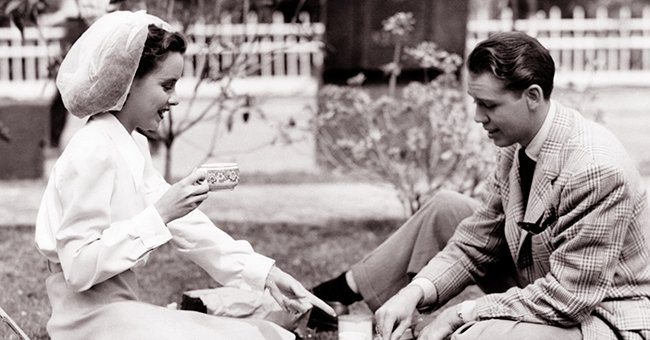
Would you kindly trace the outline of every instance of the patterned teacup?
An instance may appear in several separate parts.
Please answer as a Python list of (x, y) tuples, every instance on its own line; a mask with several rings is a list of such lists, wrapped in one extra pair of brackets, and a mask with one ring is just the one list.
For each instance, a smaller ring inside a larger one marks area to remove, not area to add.
[(205, 179), (209, 185), (210, 191), (230, 189), (232, 190), (239, 182), (239, 166), (235, 163), (210, 163), (208, 164), (203, 164), (197, 168), (197, 171), (202, 171), (206, 173), (206, 177)]

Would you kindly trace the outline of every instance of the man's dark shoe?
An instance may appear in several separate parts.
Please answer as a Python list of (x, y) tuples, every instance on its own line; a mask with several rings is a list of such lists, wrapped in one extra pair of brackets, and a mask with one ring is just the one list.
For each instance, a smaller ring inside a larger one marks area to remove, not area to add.
[(201, 297), (191, 296), (191, 292), (187, 292), (182, 295), (182, 299), (180, 307), (181, 310), (185, 310), (196, 311), (202, 313), (207, 313), (207, 307), (201, 299)]
[[(307, 325), (307, 327), (313, 329), (317, 332), (336, 331), (338, 328), (338, 321), (336, 317), (333, 317), (318, 308), (313, 308), (310, 315)], [(338, 315), (349, 314), (348, 307), (341, 303), (337, 301), (324, 301), (333, 308)]]

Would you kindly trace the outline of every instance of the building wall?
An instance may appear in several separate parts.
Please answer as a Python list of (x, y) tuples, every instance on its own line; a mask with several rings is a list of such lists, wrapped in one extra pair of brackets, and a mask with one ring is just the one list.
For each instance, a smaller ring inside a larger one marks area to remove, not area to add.
[(398, 12), (412, 12), (417, 25), (408, 38), (407, 44), (415, 45), (423, 41), (433, 41), (443, 49), (464, 56), (466, 25), (469, 9), (467, 0), (358, 0), (354, 1), (340, 0), (327, 0), (324, 21), (326, 26), (325, 41), (325, 78), (326, 82), (337, 74), (354, 74), (360, 70), (379, 70), (381, 66), (391, 61), (393, 53), (393, 44), (388, 33), (382, 31), (382, 21)]

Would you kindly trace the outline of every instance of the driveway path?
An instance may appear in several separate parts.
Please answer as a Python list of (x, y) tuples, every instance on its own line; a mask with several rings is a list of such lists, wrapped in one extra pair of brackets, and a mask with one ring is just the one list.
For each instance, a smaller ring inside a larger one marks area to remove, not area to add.
[[(374, 219), (403, 219), (405, 215), (393, 189), (386, 185), (378, 185), (363, 183), (318, 183), (309, 184), (240, 185), (232, 191), (223, 191), (211, 193), (200, 209), (216, 221), (268, 223), (300, 223), (318, 225), (324, 225), (333, 220)], [(45, 179), (36, 181), (0, 181), (0, 226), (32, 226), (35, 222), (37, 211), (45, 185)]]
[[(209, 198), (202, 205), (200, 209), (216, 221), (266, 223), (306, 224), (324, 226), (331, 221), (367, 219), (365, 220), (405, 219), (404, 211), (393, 189), (387, 185), (362, 183), (339, 183), (330, 183), (253, 185), (241, 185), (232, 191), (223, 191), (211, 193)], [(0, 181), (0, 226), (33, 226), (37, 211), (45, 185), (44, 179), (35, 181)], [(646, 177), (646, 185), (650, 193), (650, 177)]]

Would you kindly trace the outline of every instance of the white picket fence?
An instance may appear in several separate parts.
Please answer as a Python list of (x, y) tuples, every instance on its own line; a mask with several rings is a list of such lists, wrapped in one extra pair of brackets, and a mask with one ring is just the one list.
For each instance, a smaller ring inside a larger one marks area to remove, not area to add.
[(552, 8), (547, 15), (542, 11), (532, 18), (512, 21), (512, 10), (506, 9), (499, 19), (489, 19), (480, 13), (468, 22), (468, 36), (466, 42), (468, 52), (479, 42), (495, 32), (517, 30), (536, 37), (551, 52), (557, 68), (556, 83), (561, 86), (571, 84), (579, 87), (618, 86), (650, 86), (650, 6), (643, 9), (641, 17), (632, 17), (629, 7), (622, 7), (618, 13), (613, 13), (605, 8), (599, 8), (594, 18), (586, 18), (584, 9), (578, 6), (574, 9), (571, 18), (562, 18), (562, 14), (557, 7)]
[[(182, 96), (190, 96), (200, 75), (207, 69), (212, 76), (225, 76), (222, 83), (236, 77), (239, 85), (232, 83), (234, 87), (261, 92), (289, 91), (304, 88), (305, 84), (316, 84), (323, 62), (322, 39), (325, 26), (321, 23), (310, 23), (307, 13), (300, 14), (300, 23), (292, 24), (283, 22), (282, 14), (276, 12), (271, 23), (259, 23), (255, 14), (248, 15), (246, 23), (231, 23), (230, 18), (225, 16), (218, 25), (197, 23), (187, 29), (186, 34), (189, 43), (186, 55), (184, 72), (178, 90)], [(37, 97), (50, 95), (54, 89), (53, 83), (48, 74), (48, 66), (52, 60), (58, 57), (60, 52), (59, 40), (65, 35), (62, 27), (47, 27), (39, 32), (36, 28), (26, 28), (24, 40), (16, 27), (0, 29), (0, 97)], [(207, 83), (200, 88), (200, 93), (213, 93), (219, 89), (219, 83)], [(281, 81), (286, 86), (277, 86), (277, 81)]]
[[(480, 13), (468, 21), (467, 51), (494, 32), (516, 30), (535, 36), (549, 49), (557, 65), (556, 83), (561, 86), (571, 83), (578, 86), (650, 86), (650, 7), (645, 8), (640, 17), (633, 17), (629, 8), (623, 7), (615, 14), (604, 8), (597, 9), (595, 17), (586, 17), (584, 9), (576, 6), (570, 18), (563, 18), (558, 8), (554, 8), (547, 14), (542, 12), (529, 19), (513, 20), (511, 11), (506, 8), (498, 19), (491, 19)], [(183, 79), (179, 83), (179, 93), (190, 95), (197, 78), (206, 67), (210, 72), (234, 76), (241, 83), (232, 85), (242, 90), (263, 92), (292, 91), (316, 86), (323, 60), (323, 36), (325, 28), (322, 23), (310, 23), (308, 15), (302, 14), (299, 24), (284, 24), (279, 12), (271, 23), (259, 23), (255, 14), (251, 14), (245, 24), (232, 24), (226, 16), (219, 25), (197, 23), (188, 29), (187, 35), (189, 42)], [(51, 59), (59, 55), (59, 41), (65, 32), (60, 27), (46, 27), (41, 34), (35, 29), (26, 28), (24, 41), (16, 28), (0, 28), (0, 97), (38, 97), (53, 92), (53, 82), (48, 79), (48, 66)], [(209, 95), (218, 89), (218, 85), (205, 85), (199, 92)], [(234, 73), (227, 71), (243, 63), (249, 66)]]

